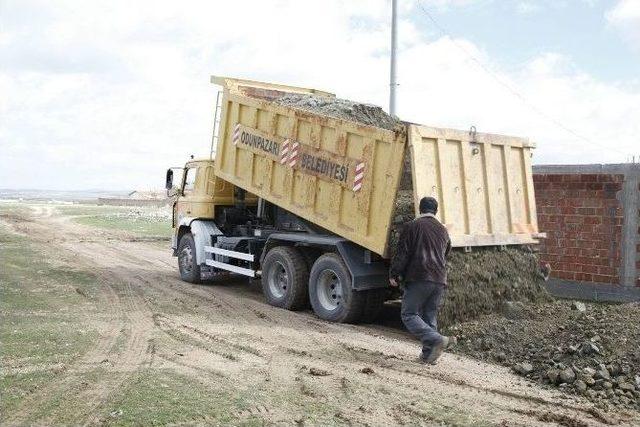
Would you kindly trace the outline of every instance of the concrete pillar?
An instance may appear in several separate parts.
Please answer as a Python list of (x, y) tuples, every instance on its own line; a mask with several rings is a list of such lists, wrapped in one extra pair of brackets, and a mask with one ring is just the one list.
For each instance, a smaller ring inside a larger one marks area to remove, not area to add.
[(621, 285), (627, 287), (636, 287), (640, 272), (637, 267), (637, 262), (640, 261), (640, 255), (636, 249), (640, 243), (639, 229), (640, 225), (639, 217), (640, 215), (640, 164), (629, 164), (624, 174), (624, 182), (621, 197), (621, 201), (623, 205), (624, 217), (622, 235), (621, 272), (620, 270)]

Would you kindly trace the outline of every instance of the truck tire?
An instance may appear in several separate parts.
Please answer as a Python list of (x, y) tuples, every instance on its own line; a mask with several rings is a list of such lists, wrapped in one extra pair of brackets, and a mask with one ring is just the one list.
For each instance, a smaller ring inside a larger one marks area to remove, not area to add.
[(200, 267), (197, 263), (195, 242), (191, 233), (186, 233), (181, 238), (178, 247), (178, 263), (180, 274), (182, 280), (191, 283), (201, 283), (201, 271)]
[(366, 295), (366, 301), (364, 306), (362, 315), (361, 319), (361, 323), (371, 323), (377, 318), (380, 313), (382, 309), (387, 296), (387, 289), (373, 289), (365, 291)]
[(309, 271), (304, 258), (298, 250), (292, 247), (286, 246), (279, 246), (270, 250), (264, 258), (261, 278), (262, 288), (267, 301), (271, 305), (290, 310), (299, 310), (305, 308), (308, 304), (308, 283)]
[(309, 279), (309, 296), (312, 307), (317, 316), (325, 320), (341, 323), (354, 323), (360, 321), (366, 302), (366, 293), (357, 291), (352, 288), (351, 276), (343, 260), (338, 254), (328, 253), (319, 257), (312, 266)]

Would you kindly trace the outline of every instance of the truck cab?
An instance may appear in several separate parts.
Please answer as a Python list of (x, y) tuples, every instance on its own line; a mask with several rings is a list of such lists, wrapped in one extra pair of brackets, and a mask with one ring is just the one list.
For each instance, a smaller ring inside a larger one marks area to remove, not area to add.
[(171, 168), (166, 171), (166, 188), (169, 196), (174, 198), (172, 206), (172, 248), (179, 261), (180, 272), (183, 279), (192, 282), (198, 282), (204, 266), (205, 254), (202, 249), (211, 243), (208, 239), (210, 235), (223, 234), (217, 227), (215, 223), (216, 218), (224, 221), (228, 209), (234, 209), (239, 203), (239, 197), (243, 198), (242, 203), (248, 210), (257, 204), (257, 198), (251, 195), (247, 196), (245, 192), (214, 174), (214, 160), (208, 159), (198, 159), (188, 161), (183, 168)]

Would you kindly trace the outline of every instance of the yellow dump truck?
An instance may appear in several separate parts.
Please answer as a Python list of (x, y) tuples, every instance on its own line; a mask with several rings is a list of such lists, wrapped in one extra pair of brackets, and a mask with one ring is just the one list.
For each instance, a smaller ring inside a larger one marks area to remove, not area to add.
[[(271, 305), (294, 310), (310, 305), (320, 318), (338, 322), (363, 322), (374, 318), (388, 294), (388, 269), (395, 227), (403, 203), (415, 215), (420, 198), (433, 195), (440, 203), (438, 218), (448, 227), (454, 248), (534, 244), (538, 235), (530, 158), (533, 145), (527, 139), (466, 131), (428, 127), (372, 114), (370, 107), (337, 99), (333, 94), (316, 90), (214, 76), (211, 82), (222, 87), (214, 133), (215, 148), (211, 159), (189, 161), (183, 169), (181, 182), (173, 183), (174, 170), (167, 171), (167, 190), (177, 197), (173, 207), (173, 246), (183, 281), (200, 282), (203, 274), (214, 275), (228, 272), (261, 279), (264, 295)], [(359, 111), (366, 120), (352, 119), (348, 112)]]

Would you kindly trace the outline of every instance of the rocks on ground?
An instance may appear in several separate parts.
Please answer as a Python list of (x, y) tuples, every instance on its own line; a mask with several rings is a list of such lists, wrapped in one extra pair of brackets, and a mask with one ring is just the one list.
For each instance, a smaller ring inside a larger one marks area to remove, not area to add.
[[(459, 344), (455, 350), (480, 359), (496, 362), (512, 368), (515, 372), (532, 380), (559, 388), (569, 393), (582, 395), (604, 408), (612, 405), (640, 410), (640, 319), (640, 303), (617, 305), (574, 303), (565, 300), (540, 304), (518, 303), (505, 304), (508, 309), (449, 327), (446, 333), (459, 336)], [(519, 315), (512, 315), (515, 306)]]

